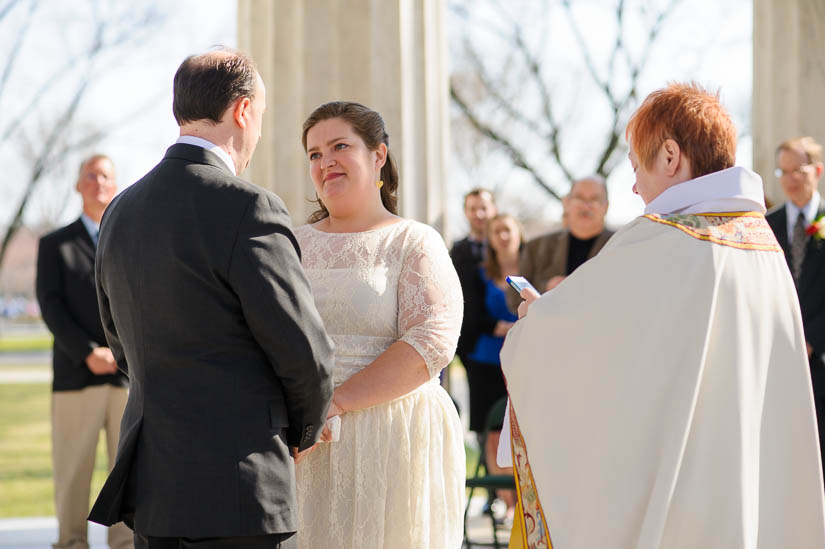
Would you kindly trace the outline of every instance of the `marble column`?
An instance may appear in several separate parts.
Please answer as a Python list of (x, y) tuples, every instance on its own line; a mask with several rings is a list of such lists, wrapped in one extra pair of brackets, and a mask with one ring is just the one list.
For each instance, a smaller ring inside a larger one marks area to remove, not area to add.
[(443, 0), (238, 0), (238, 45), (255, 59), (267, 88), (267, 107), (262, 138), (246, 176), (252, 181), (274, 191), (284, 199), (296, 224), (301, 224), (314, 209), (314, 192), (308, 173), (308, 164), (301, 145), (301, 125), (315, 107), (330, 100), (354, 100), (375, 109), (384, 117), (390, 137), (390, 149), (398, 164), (400, 178), (399, 193), (400, 214), (432, 225), (444, 233), (448, 142), (448, 92)]
[[(776, 146), (785, 139), (808, 134), (825, 146), (825, 0), (754, 0), (753, 47), (754, 51), (753, 104), (753, 167), (764, 179), (767, 198), (775, 204), (784, 200), (779, 182), (774, 175)], [(825, 193), (825, 183), (821, 182), (820, 192)]]

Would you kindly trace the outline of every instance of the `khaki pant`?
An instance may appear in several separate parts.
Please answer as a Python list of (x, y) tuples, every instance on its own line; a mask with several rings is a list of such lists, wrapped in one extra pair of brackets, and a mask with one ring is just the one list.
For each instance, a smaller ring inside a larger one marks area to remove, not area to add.
[[(60, 391), (52, 393), (52, 450), (55, 490), (55, 503), (59, 535), (55, 548), (88, 549), (87, 518), (90, 507), (90, 486), (95, 463), (96, 449), (101, 429), (105, 430), (109, 465), (110, 471), (115, 461), (121, 420), (127, 399), (127, 389), (106, 384), (75, 391)], [(133, 547), (132, 532), (121, 522), (108, 529), (108, 542), (111, 549), (125, 549)]]

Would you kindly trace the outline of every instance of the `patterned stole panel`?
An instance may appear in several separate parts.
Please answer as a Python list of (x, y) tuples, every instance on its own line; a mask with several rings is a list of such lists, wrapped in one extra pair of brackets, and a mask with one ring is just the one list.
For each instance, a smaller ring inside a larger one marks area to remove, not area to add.
[(652, 214), (642, 216), (651, 221), (676, 228), (694, 238), (740, 249), (765, 251), (782, 252), (772, 230), (765, 219), (764, 215), (758, 212), (729, 212), (725, 213), (673, 214), (664, 215)]
[(552, 549), (552, 543), (549, 535), (547, 523), (538, 495), (529, 462), (525, 442), (520, 431), (513, 406), (510, 404), (510, 418), (511, 440), (518, 506), (521, 520), (515, 521), (512, 537), (517, 536), (516, 523), (521, 531), (522, 547), (529, 549)]

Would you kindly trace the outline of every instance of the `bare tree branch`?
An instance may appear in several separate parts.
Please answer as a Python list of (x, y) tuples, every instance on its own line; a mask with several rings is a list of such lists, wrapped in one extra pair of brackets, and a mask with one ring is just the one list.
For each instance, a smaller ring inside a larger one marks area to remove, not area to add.
[(561, 128), (555, 120), (552, 107), (551, 95), (542, 76), (540, 64), (522, 39), (522, 33), (520, 28), (516, 28), (513, 37), (516, 48), (522, 55), (531, 78), (531, 82), (535, 85), (540, 95), (542, 106), (542, 113), (549, 128), (545, 138), (548, 142), (550, 151), (559, 167), (569, 182), (573, 181), (574, 177), (563, 161), (561, 153), (561, 144), (560, 140)]
[[(24, 22), (18, 32), (17, 37), (10, 53), (7, 58), (5, 67), (0, 78), (0, 97), (2, 97), (3, 92), (11, 74), (15, 63), (21, 51), (23, 42), (31, 26), (32, 20), (37, 6), (37, 2), (32, 2), (27, 16)], [(0, 12), (0, 21), (4, 17), (4, 13)]]
[(454, 86), (450, 85), (450, 92), (453, 101), (459, 108), (467, 119), (476, 130), (501, 146), (509, 155), (515, 165), (527, 171), (541, 187), (558, 200), (561, 200), (559, 194), (550, 186), (533, 166), (532, 167), (520, 152), (507, 138), (500, 134), (490, 127), (479, 120), (472, 111), (469, 106), (460, 96)]
[[(461, 116), (469, 122), (468, 126), (503, 150), (514, 165), (526, 171), (543, 189), (556, 191), (543, 177), (548, 168), (557, 169), (572, 183), (574, 176), (566, 151), (578, 120), (563, 95), (558, 93), (542, 49), (536, 49), (536, 44), (552, 40), (552, 32), (537, 32), (538, 19), (527, 14), (512, 0), (487, 0), (486, 8), (471, 12), (466, 6), (476, 6), (477, 0), (463, 0), (465, 5), (455, 7), (461, 0), (452, 0), (454, 14), (460, 14), (471, 26), (464, 30), (467, 58), (465, 78), (451, 80), (451, 98)], [(608, 43), (613, 47), (605, 56), (598, 54), (593, 37), (585, 32), (571, 0), (555, 0), (554, 5), (562, 9), (564, 20), (581, 55), (581, 85), (605, 100), (606, 111), (602, 117), (603, 133), (587, 138), (595, 145), (590, 153), (595, 171), (575, 165), (575, 172), (591, 171), (607, 178), (616, 167), (627, 149), (622, 134), (630, 112), (638, 101), (638, 88), (654, 47), (668, 19), (682, 0), (669, 0), (662, 8), (661, 3), (641, 4), (633, 18), (626, 0), (616, 0), (607, 8), (615, 20), (615, 34)], [(645, 28), (639, 50), (632, 50), (626, 41), (631, 23), (636, 34), (640, 20)], [(478, 52), (488, 51), (475, 46), (485, 38), (478, 38), (479, 29), (482, 36), (494, 36), (501, 44), (495, 46), (494, 55), (484, 56)], [(540, 157), (531, 152), (530, 136), (536, 134), (548, 153)], [(549, 16), (552, 11), (546, 4), (540, 12)], [(511, 52), (516, 54), (516, 64), (512, 64)], [(551, 192), (549, 196), (558, 199), (559, 192)], [(503, 61), (513, 66), (501, 67)], [(468, 101), (477, 95), (481, 99)], [(479, 11), (488, 15), (476, 16)], [(498, 76), (496, 62), (501, 69)]]
[[(24, 192), (5, 231), (0, 248), (0, 267), (15, 232), (22, 226), (23, 218), (31, 198), (41, 182), (50, 171), (61, 165), (70, 154), (90, 146), (104, 138), (115, 125), (92, 129), (80, 138), (69, 139), (74, 129), (80, 106), (99, 73), (100, 63), (106, 61), (107, 55), (115, 52), (129, 43), (139, 43), (155, 30), (155, 24), (160, 22), (160, 15), (150, 7), (137, 15), (134, 11), (107, 16), (96, 1), (90, 0), (92, 9), (91, 39), (79, 54), (68, 53), (66, 60), (58, 65), (35, 91), (20, 113), (10, 121), (0, 133), (0, 142), (6, 142), (13, 136), (23, 148), (30, 141), (33, 154), (30, 174), (25, 183)], [(27, 135), (29, 131), (23, 126), (38, 109), (46, 96), (59, 85), (63, 86), (66, 79), (76, 75), (79, 68), (82, 72), (68, 101), (55, 118), (50, 116), (44, 139), (29, 140)], [(2, 82), (6, 82), (12, 69), (13, 59), (7, 62)], [(12, 2), (3, 6), (1, 14), (7, 13)], [(19, 34), (17, 44), (23, 44)], [(134, 111), (125, 116), (135, 117)]]
[(539, 136), (543, 137), (547, 132), (541, 128), (536, 121), (515, 108), (514, 102), (503, 97), (497, 89), (501, 89), (495, 85), (490, 78), (477, 53), (468, 42), (465, 42), (465, 49), (476, 77), (487, 95), (503, 110), (513, 119), (522, 124)]
[(611, 88), (608, 81), (603, 80), (600, 76), (591, 55), (589, 47), (573, 15), (569, 0), (562, 0), (562, 4), (565, 8), (571, 28), (578, 44), (584, 59), (585, 65), (594, 82), (604, 93), (612, 105), (615, 102)]
[(66, 131), (75, 115), (91, 79), (90, 71), (77, 87), (68, 106), (53, 126), (51, 132), (44, 142), (39, 155), (35, 161), (22, 198), (14, 215), (8, 227), (0, 248), (0, 266), (2, 264), (10, 242), (13, 236), (22, 225), (23, 216), (30, 199), (37, 185), (49, 169), (56, 144)]
[(9, 0), (6, 4), (0, 7), (0, 22), (4, 18), (17, 3), (19, 3), (19, 0)]

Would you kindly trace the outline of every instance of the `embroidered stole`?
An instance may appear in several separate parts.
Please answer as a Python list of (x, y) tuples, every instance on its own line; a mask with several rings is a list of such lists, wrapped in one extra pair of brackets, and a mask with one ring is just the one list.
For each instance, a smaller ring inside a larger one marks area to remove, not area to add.
[(525, 442), (519, 428), (514, 409), (511, 402), (509, 412), (510, 416), (511, 442), (517, 497), (517, 506), (509, 545), (510, 549), (552, 549), (552, 545), (545, 516), (541, 506), (527, 455)]

